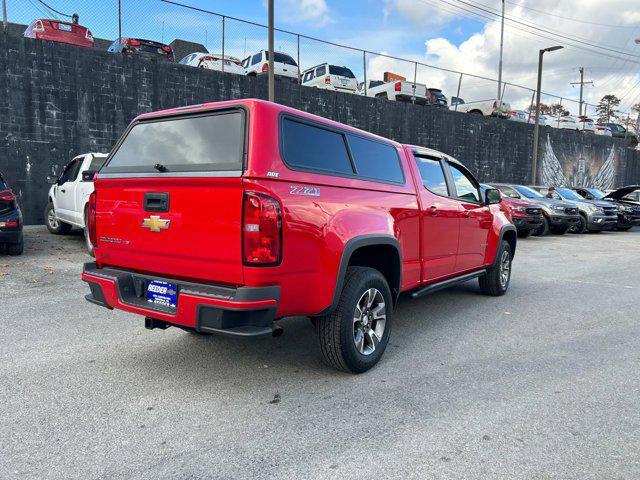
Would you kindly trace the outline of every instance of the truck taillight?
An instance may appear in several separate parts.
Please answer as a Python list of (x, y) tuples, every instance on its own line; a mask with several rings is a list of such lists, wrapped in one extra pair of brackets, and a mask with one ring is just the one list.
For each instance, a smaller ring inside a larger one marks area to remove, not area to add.
[(37, 20), (34, 25), (32, 30), (35, 32), (43, 32), (44, 30), (44, 25), (42, 21), (41, 20)]
[(280, 204), (273, 198), (266, 195), (254, 192), (245, 192), (243, 200), (243, 224), (242, 228), (243, 238), (243, 263), (246, 265), (263, 266), (280, 264), (282, 247), (282, 221)]
[(128, 45), (129, 46), (140, 46), (141, 44), (140, 40), (127, 38), (127, 39), (124, 40), (124, 44)]
[(394, 88), (396, 92), (397, 92), (401, 91), (402, 87), (402, 83), (400, 82), (396, 82)]
[(498, 104), (497, 101), (494, 101), (493, 104), (493, 109), (497, 109), (498, 108)]
[(88, 28), (86, 31), (85, 38), (90, 41), (93, 42), (94, 40), (91, 32)]
[(92, 245), (96, 246), (97, 244), (96, 214), (97, 192), (93, 192), (89, 198), (88, 206), (87, 227), (90, 241)]
[(261, 70), (263, 74), (264, 73), (267, 73), (269, 69), (269, 67), (268, 63), (264, 63)]
[(327, 84), (331, 84), (331, 78), (330, 76), (326, 76), (324, 80), (324, 83)]

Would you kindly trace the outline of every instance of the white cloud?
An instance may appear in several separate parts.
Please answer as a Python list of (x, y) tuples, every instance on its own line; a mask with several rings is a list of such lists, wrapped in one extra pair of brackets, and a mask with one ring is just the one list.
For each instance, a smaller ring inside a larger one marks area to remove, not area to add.
[(317, 28), (332, 22), (329, 9), (325, 0), (283, 0), (277, 3), (278, 10), (277, 14), (282, 16), (285, 21), (290, 23), (313, 22)]
[[(578, 67), (585, 66), (585, 80), (594, 80), (594, 86), (585, 87), (585, 99), (590, 103), (596, 103), (604, 94), (613, 93), (624, 98), (621, 107), (627, 110), (631, 104), (640, 102), (640, 69), (640, 58), (622, 56), (626, 61), (603, 56), (587, 51), (569, 47), (570, 41), (541, 31), (536, 35), (527, 35), (523, 26), (513, 26), (505, 29), (503, 80), (535, 88), (537, 73), (538, 50), (556, 44), (565, 45), (566, 49), (544, 55), (543, 91), (574, 99), (578, 99), (578, 89), (569, 84), (579, 80)], [(579, 19), (588, 22), (622, 26), (637, 25), (640, 17), (635, 1), (627, 0), (562, 0), (522, 0), (518, 6), (508, 5), (507, 16), (531, 24), (536, 24), (547, 30), (557, 31), (567, 36), (582, 37), (590, 43), (610, 46), (616, 50), (625, 50), (640, 56), (640, 46), (632, 41), (640, 35), (640, 28), (619, 28), (575, 22), (560, 17)], [(498, 18), (486, 23), (483, 29), (456, 44), (443, 37), (425, 38), (425, 52), (420, 61), (441, 67), (497, 79), (500, 26)], [(447, 15), (433, 11), (426, 2), (403, 0), (389, 0), (385, 6), (412, 20), (428, 21), (435, 18), (442, 22), (451, 20)], [(461, 95), (465, 99), (494, 97), (498, 94), (495, 83), (469, 77), (464, 77)], [(458, 79), (456, 75), (435, 72), (428, 74), (425, 68), (424, 81), (431, 86), (443, 87), (449, 95), (455, 95)], [(520, 109), (531, 102), (531, 91), (508, 86), (504, 98)], [(403, 68), (401, 62), (391, 66), (388, 61), (372, 60), (370, 64), (373, 73), (379, 74), (382, 68)], [(565, 101), (571, 111), (577, 113), (577, 104)], [(550, 97), (543, 97), (543, 101), (549, 103), (559, 101)], [(550, 15), (535, 12), (524, 7), (530, 7)], [(541, 35), (556, 37), (551, 39), (541, 38)], [(440, 86), (434, 82), (443, 82)]]

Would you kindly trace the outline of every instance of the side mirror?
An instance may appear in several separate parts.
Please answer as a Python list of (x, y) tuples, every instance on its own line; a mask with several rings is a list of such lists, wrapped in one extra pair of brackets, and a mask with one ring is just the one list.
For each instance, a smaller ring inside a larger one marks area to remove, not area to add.
[(53, 185), (58, 183), (59, 177), (55, 175), (49, 175), (46, 180), (48, 184)]
[(485, 191), (485, 205), (487, 205), (498, 204), (502, 202), (502, 198), (500, 193), (498, 189), (490, 188)]
[(87, 170), (89, 171), (84, 171), (82, 174), (82, 181), (87, 182), (92, 182), (94, 179), (97, 173), (97, 171), (91, 170)]

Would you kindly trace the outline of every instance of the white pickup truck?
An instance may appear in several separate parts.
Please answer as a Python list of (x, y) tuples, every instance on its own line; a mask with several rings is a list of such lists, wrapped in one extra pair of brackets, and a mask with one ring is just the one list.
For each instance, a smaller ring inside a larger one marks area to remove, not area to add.
[(73, 227), (84, 228), (86, 242), (89, 253), (93, 255), (93, 248), (86, 233), (86, 221), (89, 195), (94, 192), (93, 175), (103, 166), (108, 154), (100, 153), (88, 153), (73, 158), (65, 167), (60, 176), (52, 175), (47, 177), (48, 183), (52, 185), (49, 191), (47, 205), (45, 211), (45, 222), (50, 234), (67, 234)]
[(427, 91), (427, 87), (423, 84), (410, 82), (405, 80), (396, 80), (388, 82), (369, 80), (367, 83), (366, 94), (363, 83), (359, 88), (359, 94), (371, 97), (382, 98), (394, 101), (401, 101), (423, 105), (434, 103), (432, 95)]
[(486, 116), (491, 116), (503, 118), (509, 118), (511, 109), (511, 107), (509, 103), (496, 99), (492, 99), (469, 102), (466, 102), (460, 98), (453, 97), (451, 103), (450, 110), (455, 110), (461, 112)]

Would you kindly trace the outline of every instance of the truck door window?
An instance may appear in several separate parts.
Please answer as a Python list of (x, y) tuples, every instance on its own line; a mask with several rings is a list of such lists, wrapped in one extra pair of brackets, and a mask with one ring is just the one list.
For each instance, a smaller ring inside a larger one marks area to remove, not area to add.
[(439, 160), (425, 157), (415, 157), (417, 164), (424, 186), (433, 193), (443, 196), (450, 196), (444, 172)]
[(404, 176), (397, 151), (393, 146), (382, 142), (370, 140), (356, 135), (348, 135), (348, 142), (356, 169), (358, 175), (372, 179), (381, 180), (387, 182), (404, 183)]
[(448, 162), (453, 179), (456, 191), (456, 197), (462, 200), (476, 203), (480, 203), (480, 196), (479, 191), (473, 179), (457, 165)]
[(325, 66), (319, 66), (321, 67), (317, 67), (315, 71), (315, 76), (318, 77), (323, 76), (325, 73)]
[(262, 52), (256, 54), (252, 57), (251, 64), (252, 65), (254, 65), (260, 62), (262, 58)]
[(60, 178), (58, 183), (61, 185), (67, 182), (72, 182), (76, 179), (78, 172), (80, 164), (79, 160), (73, 160), (66, 166), (61, 177)]

